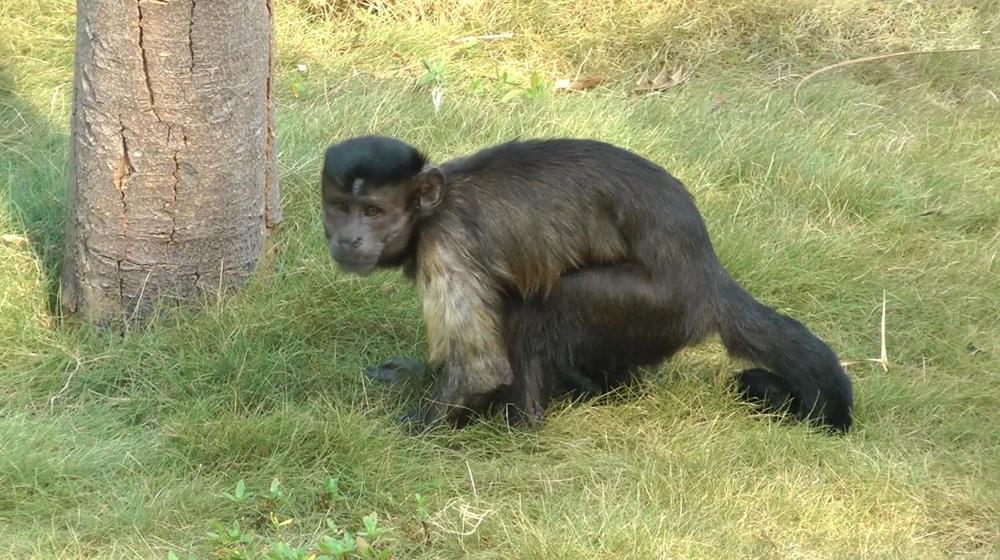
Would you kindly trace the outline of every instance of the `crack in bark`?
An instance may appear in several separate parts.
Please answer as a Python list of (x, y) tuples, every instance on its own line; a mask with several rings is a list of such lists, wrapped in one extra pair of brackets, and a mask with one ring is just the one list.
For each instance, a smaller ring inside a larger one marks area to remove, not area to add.
[(109, 255), (89, 246), (81, 242), (83, 252), (105, 261), (108, 261), (108, 264), (113, 264), (117, 265), (128, 264), (139, 267), (150, 267), (154, 266), (169, 267), (176, 266), (176, 263), (166, 262), (149, 262), (151, 263), (142, 262), (129, 258), (120, 258), (114, 255)]
[(125, 309), (125, 302), (124, 298), (125, 284), (124, 278), (122, 274), (121, 268), (123, 260), (117, 260), (116, 267), (118, 280), (120, 305), (123, 310)]
[(188, 31), (188, 47), (190, 59), (188, 70), (188, 74), (193, 74), (194, 64), (195, 62), (193, 40), (194, 18), (196, 0), (191, 0), (191, 6), (189, 14)]
[(119, 115), (119, 133), (121, 144), (120, 156), (114, 176), (115, 187), (119, 192), (121, 201), (123, 217), (123, 235), (127, 244), (128, 234), (128, 206), (126, 193), (127, 191), (126, 181), (135, 173), (135, 169), (130, 159), (125, 132), (126, 129)]
[(268, 57), (267, 74), (265, 90), (266, 94), (266, 134), (265, 157), (264, 219), (265, 229), (270, 230), (276, 225), (272, 219), (274, 210), (272, 206), (272, 191), (277, 187), (274, 167), (276, 163), (274, 159), (275, 141), (274, 118), (274, 94), (272, 81), (275, 67), (274, 58), (275, 49), (273, 0), (266, 0), (265, 4), (268, 12)]
[(119, 191), (122, 210), (122, 254), (116, 259), (120, 302), (124, 307), (124, 279), (121, 272), (121, 266), (123, 261), (127, 260), (129, 231), (127, 192), (126, 181), (134, 174), (135, 169), (130, 159), (125, 132), (126, 128), (119, 113), (118, 119), (119, 127), (119, 136), (121, 144), (119, 160), (115, 170), (113, 178), (115, 188)]
[(172, 244), (175, 239), (175, 235), (177, 231), (176, 205), (178, 200), (179, 172), (179, 167), (178, 158), (179, 150), (174, 150), (172, 157), (172, 169), (171, 173), (172, 181), (172, 198), (170, 204), (171, 209), (169, 213), (171, 220), (171, 230), (168, 239), (168, 244)]
[(172, 244), (175, 240), (175, 236), (178, 230), (177, 225), (177, 205), (179, 197), (179, 187), (180, 183), (179, 170), (179, 156), (182, 150), (187, 148), (188, 142), (185, 128), (180, 125), (176, 125), (180, 130), (180, 146), (177, 145), (177, 140), (175, 134), (175, 126), (166, 123), (168, 132), (167, 137), (167, 145), (171, 150), (171, 199), (162, 203), (161, 210), (164, 214), (168, 215), (171, 221), (171, 226), (170, 230), (167, 234), (167, 239), (166, 244)]
[(145, 47), (144, 38), (143, 17), (142, 0), (137, 0), (137, 4), (138, 16), (137, 20), (138, 28), (138, 45), (142, 66), (143, 76), (151, 112), (158, 122), (163, 122), (156, 110), (155, 101), (148, 64), (148, 59)]

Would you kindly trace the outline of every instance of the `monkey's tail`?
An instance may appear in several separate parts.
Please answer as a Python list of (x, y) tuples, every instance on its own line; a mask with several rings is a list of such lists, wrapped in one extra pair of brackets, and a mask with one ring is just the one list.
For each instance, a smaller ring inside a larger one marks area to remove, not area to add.
[(851, 413), (853, 402), (852, 386), (833, 350), (798, 321), (761, 304), (733, 280), (727, 276), (719, 291), (717, 315), (720, 334), (724, 345), (731, 355), (742, 358), (769, 369), (778, 379), (757, 370), (749, 370), (740, 380), (746, 391), (752, 393), (774, 388), (776, 384), (789, 393), (800, 419), (819, 422), (842, 432), (848, 431), (852, 423)]

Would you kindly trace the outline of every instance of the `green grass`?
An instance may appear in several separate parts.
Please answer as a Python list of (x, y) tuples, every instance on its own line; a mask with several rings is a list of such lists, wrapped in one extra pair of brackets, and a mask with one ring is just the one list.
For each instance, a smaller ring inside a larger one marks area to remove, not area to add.
[[(791, 105), (791, 89), (807, 71), (846, 58), (896, 50), (995, 46), (1000, 25), (996, 2), (743, 1), (727, 3), (563, 1), (543, 2), (378, 1), (369, 13), (332, 0), (279, 2), (280, 168), (286, 218), (272, 262), (246, 290), (228, 299), (200, 302), (194, 312), (172, 314), (124, 337), (100, 334), (53, 317), (62, 240), (75, 4), (68, 0), (10, 0), (0, 4), (0, 236), (0, 361), (0, 558), (119, 558), (214, 557), (220, 542), (206, 535), (216, 521), (254, 535), (252, 552), (277, 541), (308, 545), (346, 528), (356, 535), (371, 512), (388, 532), (377, 541), (404, 558), (995, 558), (1000, 551), (1000, 115), (1000, 53), (938, 55), (836, 69), (805, 84), (801, 112)], [(402, 136), (439, 160), (513, 137), (568, 135), (601, 138), (633, 149), (669, 167), (695, 193), (723, 262), (759, 298), (803, 320), (848, 359), (857, 394), (857, 430), (840, 439), (752, 417), (721, 390), (735, 366), (713, 342), (684, 353), (631, 393), (587, 403), (557, 403), (543, 428), (528, 434), (488, 423), (424, 438), (407, 437), (393, 423), (407, 397), (364, 383), (363, 366), (391, 356), (423, 354), (422, 328), (415, 291), (394, 273), (359, 280), (336, 272), (325, 253), (314, 193), (320, 153), (329, 141), (371, 131)], [(697, 67), (690, 81), (655, 97), (625, 95), (644, 69), (655, 73), (663, 60)], [(610, 81), (587, 93), (554, 94), (541, 88), (525, 93), (532, 74), (547, 82), (579, 73), (603, 75)], [(436, 114), (428, 86), (418, 85), (423, 59), (443, 61), (443, 103)], [(866, 359), (878, 357), (882, 293), (886, 293), (888, 372)], [(452, 38), (508, 31), (513, 39), (456, 46)], [(496, 76), (505, 72), (523, 85), (512, 98)], [(343, 500), (324, 498), (323, 484), (335, 477)], [(246, 498), (230, 500), (239, 479), (247, 482)], [(276, 477), (284, 496), (268, 496)]]

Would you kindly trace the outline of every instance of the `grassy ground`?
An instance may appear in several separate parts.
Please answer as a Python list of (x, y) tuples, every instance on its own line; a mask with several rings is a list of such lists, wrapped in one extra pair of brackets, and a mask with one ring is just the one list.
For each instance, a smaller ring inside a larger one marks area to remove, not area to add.
[[(366, 539), (401, 558), (995, 558), (1000, 551), (1000, 262), (1000, 53), (946, 54), (848, 67), (818, 77), (802, 87), (800, 112), (791, 105), (791, 90), (805, 72), (845, 58), (895, 50), (989, 46), (1000, 40), (996, 2), (748, 1), (722, 3), (573, 0), (498, 2), (443, 0), (375, 3), (367, 13), (335, 0), (279, 1), (281, 175), (287, 221), (277, 240), (274, 263), (244, 293), (119, 338), (61, 324), (50, 313), (61, 250), (74, 18), (70, 0), (7, 0), (0, 3), (0, 500), (0, 556), (12, 558), (166, 558), (169, 551), (206, 559), (239, 547), (253, 552), (281, 541), (302, 546), (364, 530), (363, 517), (375, 512), (385, 535), (367, 529)], [(337, 274), (324, 253), (314, 185), (321, 149), (332, 140), (370, 131), (400, 135), (441, 159), (516, 136), (569, 135), (601, 138), (636, 150), (673, 170), (697, 196), (724, 264), (760, 299), (802, 319), (850, 361), (858, 401), (856, 432), (836, 439), (751, 417), (720, 390), (734, 367), (713, 343), (682, 354), (632, 393), (589, 403), (560, 403), (539, 431), (522, 434), (491, 423), (421, 439), (404, 436), (392, 421), (404, 398), (363, 382), (361, 367), (392, 355), (422, 353), (422, 330), (414, 291), (394, 273), (361, 280)], [(664, 63), (696, 70), (685, 83), (653, 97), (626, 95), (643, 71), (656, 75)], [(552, 93), (544, 85), (579, 73), (608, 79), (587, 93)], [(882, 293), (886, 298), (888, 372), (877, 364)], [(454, 38), (513, 31), (511, 39), (455, 44)], [(434, 83), (444, 88), (439, 112), (430, 101)], [(208, 536), (215, 521), (241, 532)]]

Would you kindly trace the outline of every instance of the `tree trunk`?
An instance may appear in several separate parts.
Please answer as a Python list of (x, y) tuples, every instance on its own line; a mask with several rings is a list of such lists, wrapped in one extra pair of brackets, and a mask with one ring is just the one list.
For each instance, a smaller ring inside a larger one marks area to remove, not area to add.
[(253, 271), (271, 227), (281, 220), (276, 168), (272, 77), (274, 56), (272, 0), (79, 0), (70, 157), (69, 214), (62, 291), (63, 310), (99, 324), (147, 317), (158, 300), (189, 301), (199, 293), (244, 285)]

